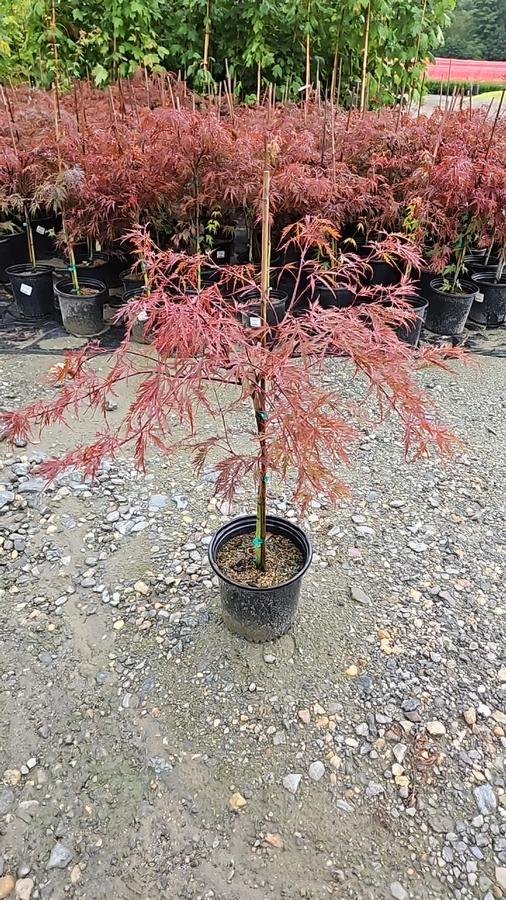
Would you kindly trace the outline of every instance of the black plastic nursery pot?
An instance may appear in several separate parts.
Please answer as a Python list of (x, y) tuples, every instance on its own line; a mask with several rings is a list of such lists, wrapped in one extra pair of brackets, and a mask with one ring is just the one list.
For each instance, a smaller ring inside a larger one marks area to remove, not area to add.
[(410, 321), (396, 328), (396, 333), (399, 339), (404, 342), (415, 348), (418, 346), (422, 328), (426, 319), (429, 302), (427, 299), (421, 297), (419, 298), (410, 298), (408, 302), (414, 310), (416, 314), (416, 319)]
[(353, 305), (356, 298), (352, 291), (348, 289), (340, 287), (332, 287), (316, 282), (315, 289), (311, 299), (316, 300), (324, 309), (335, 308), (345, 308)]
[[(151, 335), (146, 332), (145, 320), (143, 319), (142, 314), (136, 316), (132, 324), (130, 335), (133, 342), (146, 345), (151, 343)], [(123, 302), (126, 303), (130, 300), (138, 297), (143, 294), (145, 289), (144, 284), (126, 292), (123, 297)]]
[(6, 269), (12, 266), (23, 263), (28, 260), (28, 249), (26, 235), (23, 233), (0, 236), (0, 283), (9, 283), (9, 278)]
[[(115, 258), (111, 257), (106, 253), (98, 252), (94, 254), (93, 261), (83, 260), (77, 262), (76, 267), (77, 275), (79, 280), (86, 279), (98, 280), (108, 288), (116, 287), (120, 285), (120, 275), (122, 263)], [(68, 265), (63, 264), (55, 267), (54, 274), (55, 285), (58, 281), (68, 278)]]
[(401, 271), (395, 266), (385, 260), (379, 258), (367, 260), (373, 250), (369, 245), (363, 245), (356, 248), (356, 254), (365, 260), (372, 271), (366, 271), (361, 282), (366, 286), (390, 287), (399, 284), (401, 277)]
[(432, 280), (430, 287), (431, 292), (425, 325), (428, 330), (440, 335), (460, 335), (463, 331), (474, 299), (478, 289), (470, 282), (462, 282), (462, 293), (451, 293), (443, 291), (443, 278), (439, 277)]
[(486, 272), (491, 268), (497, 268), (499, 261), (498, 257), (494, 254), (487, 259), (485, 251), (481, 256), (478, 255), (479, 251), (473, 251), (472, 253), (465, 256), (464, 263), (466, 270), (469, 272), (471, 276), (476, 273)]
[(483, 298), (482, 302), (474, 301), (469, 314), (470, 321), (490, 327), (496, 327), (504, 323), (506, 319), (506, 272), (498, 282), (495, 277), (496, 270), (490, 270), (475, 274), (471, 277), (473, 283)]
[(280, 517), (267, 515), (267, 531), (272, 534), (281, 535), (287, 538), (302, 552), (304, 560), (300, 571), (288, 581), (271, 587), (255, 587), (235, 582), (222, 573), (217, 564), (217, 558), (220, 548), (235, 536), (250, 533), (253, 537), (255, 530), (255, 516), (245, 515), (234, 519), (218, 530), (210, 543), (208, 552), (210, 564), (219, 581), (223, 620), (230, 631), (243, 637), (250, 641), (259, 643), (273, 640), (282, 636), (288, 631), (294, 622), (299, 602), (302, 580), (311, 563), (313, 551), (309, 538), (300, 527)]
[(226, 265), (230, 264), (235, 239), (235, 235), (231, 235), (230, 237), (215, 240), (214, 246), (210, 253), (210, 256), (216, 265)]
[(86, 293), (76, 294), (71, 281), (67, 279), (58, 282), (55, 288), (55, 293), (57, 297), (64, 327), (70, 334), (80, 337), (91, 337), (100, 335), (105, 329), (103, 317), (103, 307), (108, 294), (106, 286), (102, 282), (91, 279), (83, 279), (79, 281), (80, 289)]
[(6, 271), (10, 280), (15, 300), (21, 315), (30, 318), (43, 318), (54, 312), (54, 296), (52, 270), (51, 266), (38, 265), (34, 268), (26, 263), (8, 267)]
[(129, 269), (124, 269), (118, 274), (125, 293), (144, 287), (144, 277), (142, 273), (137, 272), (133, 272)]
[[(241, 292), (238, 296), (239, 301), (247, 305), (247, 309), (242, 314), (242, 320), (244, 325), (253, 328), (260, 327), (260, 313), (261, 309), (260, 300), (261, 297), (259, 289), (251, 288)], [(269, 295), (269, 302), (267, 312), (267, 319), (268, 325), (274, 327), (282, 321), (285, 315), (287, 299), (286, 293), (278, 290), (271, 289)]]

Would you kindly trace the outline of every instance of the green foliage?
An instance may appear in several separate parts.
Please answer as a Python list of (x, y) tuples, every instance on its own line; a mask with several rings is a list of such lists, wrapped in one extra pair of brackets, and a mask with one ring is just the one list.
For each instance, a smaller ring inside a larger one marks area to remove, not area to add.
[(445, 44), (438, 54), (444, 57), (484, 59), (491, 60), (506, 60), (506, 0), (458, 0), (456, 8), (450, 24), (445, 34)]
[[(160, 67), (181, 72), (197, 87), (204, 88), (224, 79), (227, 69), (235, 89), (243, 97), (253, 96), (271, 82), (277, 86), (278, 96), (283, 92), (297, 97), (306, 80), (306, 47), (309, 42), (312, 84), (330, 84), (335, 57), (340, 70), (341, 102), (346, 103), (359, 92), (367, 12), (370, 1), (371, 21), (368, 61), (368, 94), (371, 105), (394, 101), (402, 91), (417, 83), (430, 49), (439, 46), (455, 0), (371, 0), (350, 0), (340, 5), (331, 0), (205, 0), (113, 0), (105, 4), (95, 0), (56, 0), (56, 28), (51, 27), (51, 0), (0, 0), (0, 9), (5, 20), (4, 58), (9, 58), (10, 73), (19, 78), (29, 77), (44, 87), (51, 83), (55, 76), (51, 45), (56, 40), (61, 67), (60, 80), (64, 83), (76, 77), (90, 76), (99, 86), (118, 76), (128, 75), (141, 65), (152, 70)], [(208, 70), (202, 64), (206, 20), (210, 35), (210, 53)]]
[(426, 79), (425, 88), (429, 94), (439, 94), (442, 89), (443, 95), (447, 94), (452, 95), (456, 92), (468, 94), (472, 87), (477, 94), (481, 95), (501, 90), (504, 85), (500, 82), (473, 82), (457, 80), (443, 81)]

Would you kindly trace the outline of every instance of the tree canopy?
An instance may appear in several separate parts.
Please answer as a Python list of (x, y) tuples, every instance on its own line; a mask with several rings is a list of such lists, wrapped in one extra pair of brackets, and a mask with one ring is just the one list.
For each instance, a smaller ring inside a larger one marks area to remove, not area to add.
[(141, 66), (179, 71), (197, 86), (211, 79), (221, 80), (228, 71), (232, 82), (244, 97), (271, 82), (295, 95), (309, 80), (330, 83), (334, 67), (344, 98), (360, 88), (365, 40), (368, 32), (367, 91), (371, 101), (386, 102), (418, 79), (430, 50), (440, 46), (455, 0), (355, 0), (337, 4), (331, 0), (209, 0), (112, 0), (106, 4), (93, 0), (0, 0), (0, 77), (16, 80), (28, 79), (45, 87), (53, 83), (55, 63), (52, 47), (56, 42), (61, 78), (89, 77), (99, 85), (128, 74)]
[(459, 58), (468, 58), (492, 60), (506, 60), (506, 0), (458, 0), (452, 20), (445, 34), (445, 42), (443, 48), (438, 52), (440, 56)]

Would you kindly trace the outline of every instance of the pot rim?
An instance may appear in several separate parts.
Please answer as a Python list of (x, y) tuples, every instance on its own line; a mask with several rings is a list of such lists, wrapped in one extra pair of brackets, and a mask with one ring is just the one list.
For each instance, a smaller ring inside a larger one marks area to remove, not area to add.
[(441, 286), (443, 282), (443, 278), (439, 276), (430, 282), (430, 289), (446, 298), (457, 300), (467, 300), (470, 298), (475, 296), (478, 291), (470, 281), (462, 280), (462, 286), (469, 289), (467, 292), (458, 293), (446, 292), (442, 290)]
[[(235, 517), (219, 528), (214, 534), (208, 548), (208, 559), (214, 573), (223, 581), (242, 590), (254, 593), (261, 593), (272, 592), (297, 582), (305, 575), (311, 564), (313, 557), (313, 547), (310, 538), (302, 528), (289, 520), (275, 515), (267, 515), (267, 528), (281, 524), (296, 533), (301, 538), (299, 549), (305, 551), (305, 559), (301, 569), (288, 580), (269, 586), (255, 586), (235, 581), (221, 571), (214, 557), (225, 541), (221, 539), (226, 531), (226, 537), (231, 538), (239, 534), (255, 531), (256, 516), (249, 514), (244, 514)], [(241, 529), (236, 532), (233, 526), (246, 525), (252, 525), (251, 529)]]
[(96, 293), (93, 295), (81, 295), (73, 293), (72, 290), (68, 291), (64, 290), (64, 287), (73, 287), (71, 279), (63, 279), (54, 286), (55, 292), (60, 296), (75, 300), (91, 300), (100, 295), (107, 292), (107, 288), (105, 284), (95, 279), (80, 279), (80, 286), (96, 288)]
[[(497, 288), (500, 287), (506, 287), (506, 270), (498, 282), (494, 277), (496, 269), (492, 267), (488, 270), (483, 272), (476, 273), (472, 275), (472, 281), (476, 283), (480, 286), (483, 285)], [(490, 279), (492, 280), (485, 280)]]
[(9, 275), (16, 275), (19, 277), (26, 276), (28, 278), (35, 277), (39, 275), (52, 274), (54, 267), (52, 266), (41, 264), (37, 264), (35, 268), (32, 268), (29, 263), (18, 264), (6, 267), (5, 272)]
[[(246, 299), (247, 302), (254, 301), (261, 301), (261, 288), (248, 287), (243, 290), (239, 290), (237, 293), (241, 300)], [(288, 297), (286, 292), (276, 289), (270, 289), (269, 296), (268, 305), (274, 306), (282, 303), (286, 304)]]

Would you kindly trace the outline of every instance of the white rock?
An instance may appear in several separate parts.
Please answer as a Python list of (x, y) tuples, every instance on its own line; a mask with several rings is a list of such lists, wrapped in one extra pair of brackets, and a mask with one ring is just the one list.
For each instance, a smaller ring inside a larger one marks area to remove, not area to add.
[(427, 723), (426, 728), (427, 732), (433, 736), (440, 736), (446, 734), (446, 729), (445, 725), (441, 722), (437, 720), (433, 720)]
[(409, 896), (408, 893), (402, 885), (397, 881), (390, 884), (390, 890), (392, 897), (396, 900), (409, 900)]
[(320, 761), (314, 761), (309, 767), (308, 773), (310, 778), (314, 781), (319, 781), (324, 776), (325, 772), (325, 768), (324, 764)]
[(285, 789), (294, 795), (297, 793), (300, 783), (302, 776), (301, 774), (295, 774), (293, 773), (288, 775), (283, 778), (283, 785)]

